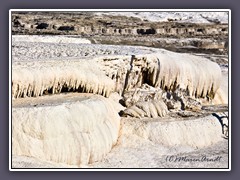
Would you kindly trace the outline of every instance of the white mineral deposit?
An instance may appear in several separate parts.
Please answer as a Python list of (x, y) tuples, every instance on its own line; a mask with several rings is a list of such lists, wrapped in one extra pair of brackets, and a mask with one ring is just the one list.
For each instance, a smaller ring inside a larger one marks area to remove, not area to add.
[[(109, 43), (106, 39), (101, 39), (102, 44), (92, 40), (108, 31), (102, 28), (100, 32), (93, 28), (88, 30), (77, 26), (53, 24), (49, 21), (38, 25), (34, 24), (29, 28), (19, 18), (24, 20), (25, 15), (21, 15), (12, 22), (17, 29), (12, 36), (12, 75), (11, 79), (12, 113), (11, 123), (12, 127), (12, 168), (19, 168), (228, 168), (228, 61), (226, 55), (197, 52), (175, 52), (154, 46), (150, 47), (139, 44), (129, 45)], [(131, 18), (137, 18), (146, 23), (163, 22), (195, 23), (199, 26), (203, 25), (222, 24), (227, 23), (227, 14), (219, 12), (212, 13), (180, 12), (151, 13), (143, 12), (115, 12), (109, 13), (97, 12), (90, 16), (101, 18), (111, 16)], [(198, 158), (203, 155), (211, 159), (218, 155), (222, 157), (222, 161), (214, 163), (205, 161), (200, 163), (186, 162), (174, 162), (169, 158), (185, 156), (191, 159)], [(81, 36), (70, 33), (84, 29), (88, 33), (96, 33), (92, 36)], [(201, 37), (181, 39), (182, 44), (201, 41)], [(34, 35), (35, 29), (39, 32), (46, 32), (48, 30), (57, 35)], [(147, 30), (143, 33), (155, 34), (147, 37), (154, 39), (156, 31)], [(18, 35), (17, 31), (21, 31), (21, 28), (26, 28), (27, 35)], [(202, 49), (212, 51), (215, 47), (206, 45)], [(26, 17), (25, 22), (32, 22), (31, 18)], [(127, 38), (131, 41), (131, 36), (124, 35), (123, 38)], [(217, 48), (221, 47), (217, 43)], [(145, 36), (141, 34), (140, 38)]]

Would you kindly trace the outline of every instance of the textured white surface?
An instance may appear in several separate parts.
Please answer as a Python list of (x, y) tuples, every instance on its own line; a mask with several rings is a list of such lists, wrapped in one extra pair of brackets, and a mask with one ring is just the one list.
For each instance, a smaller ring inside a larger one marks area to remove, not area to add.
[(228, 78), (228, 72), (223, 72), (222, 75), (221, 83), (220, 87), (217, 91), (214, 100), (213, 98), (213, 103), (216, 104), (228, 104), (228, 85), (229, 87)]
[[(128, 135), (123, 138), (119, 143), (125, 143), (121, 145), (116, 145), (112, 151), (104, 158), (104, 160), (90, 165), (90, 167), (97, 168), (103, 168), (101, 167), (110, 168), (228, 168), (228, 140), (223, 140), (218, 143), (202, 149), (196, 149), (184, 146), (174, 146), (169, 148), (139, 137), (140, 136), (134, 135)], [(210, 159), (215, 159), (219, 156), (222, 157), (220, 161), (212, 161), (208, 162), (206, 161), (202, 162), (190, 161), (183, 161), (174, 160), (177, 158), (186, 157), (190, 160), (199, 159), (201, 160), (204, 156)], [(169, 160), (170, 156), (174, 157), (170, 162)]]
[[(83, 87), (85, 92), (91, 92), (103, 95), (108, 97), (111, 92), (115, 90), (119, 92), (123, 90), (127, 72), (131, 68), (130, 64), (131, 56), (127, 55), (116, 55), (106, 56), (99, 56), (91, 59), (79, 58), (80, 59), (74, 58), (66, 60), (62, 57), (59, 59), (51, 59), (51, 61), (13, 61), (13, 73), (12, 77), (13, 97), (38, 96), (43, 94), (44, 90), (54, 89), (53, 93), (59, 92), (64, 87), (76, 89)], [(188, 90), (190, 96), (198, 98), (207, 98), (212, 99), (221, 85), (221, 80), (222, 76), (220, 66), (216, 63), (202, 57), (186, 54), (181, 54), (159, 49), (158, 52), (146, 54), (137, 54), (135, 58), (140, 59), (140, 65), (138, 64), (133, 65), (132, 69), (139, 72), (129, 76), (129, 82), (127, 86), (131, 85), (136, 86), (140, 81), (144, 82), (143, 75), (143, 68), (145, 68), (150, 79), (149, 79), (152, 86), (170, 90), (177, 88)], [(226, 103), (227, 95), (225, 88), (219, 91), (215, 103)]]
[[(228, 141), (221, 138), (221, 125), (215, 117), (211, 116), (205, 116), (207, 117), (189, 119), (188, 121), (182, 121), (167, 118), (151, 120), (147, 118), (142, 120), (136, 119), (122, 119), (121, 124), (121, 134), (116, 145), (113, 148), (102, 160), (86, 166), (82, 165), (79, 167), (108, 168), (185, 168), (214, 168), (212, 167), (221, 168), (227, 168), (228, 160)], [(55, 164), (37, 159), (25, 157), (14, 156), (13, 163), (16, 168), (41, 167), (61, 167), (72, 168), (68, 165), (59, 163)], [(186, 156), (190, 159), (200, 159), (204, 156), (215, 159), (218, 155), (222, 157), (221, 161), (213, 162), (188, 162), (180, 161), (182, 162), (166, 161), (167, 156), (182, 157)]]
[[(44, 59), (54, 58), (61, 57), (65, 58), (74, 57), (90, 57), (102, 55), (108, 55), (106, 56), (117, 55), (122, 55), (143, 54), (147, 54), (152, 52), (156, 52), (157, 49), (148, 48), (139, 46), (134, 46), (112, 45), (93, 44), (71, 43), (54, 43), (50, 37), (48, 42), (41, 42), (49, 39), (44, 36), (35, 36), (39, 39), (43, 39), (38, 42), (18, 41), (18, 36), (12, 35), (12, 61), (22, 61), (30, 59), (36, 61)], [(29, 35), (24, 35), (23, 38), (28, 39)], [(76, 39), (78, 38), (80, 37), (76, 37)]]
[(124, 111), (125, 115), (128, 115), (132, 117), (136, 117), (140, 118), (145, 117), (154, 118), (161, 117), (165, 116), (168, 112), (167, 106), (166, 105), (163, 101), (157, 100), (153, 101), (145, 102), (138, 102), (134, 105), (129, 107), (125, 110)]
[(94, 162), (102, 159), (112, 148), (112, 147), (117, 141), (119, 133), (120, 123), (120, 118), (112, 100), (99, 96), (93, 96), (81, 101), (75, 101), (52, 105), (40, 105), (36, 107), (17, 107), (12, 109), (12, 155), (35, 157), (47, 161), (51, 161), (57, 163), (62, 163), (70, 165), (82, 165)]
[[(159, 49), (157, 53), (145, 54), (136, 55), (131, 66), (131, 57), (118, 57), (114, 58), (106, 57), (104, 62), (98, 59), (98, 63), (102, 64), (102, 70), (109, 76), (113, 78), (117, 82), (116, 89), (120, 92), (123, 90), (124, 86), (123, 84), (126, 83), (126, 78), (128, 78), (126, 88), (127, 90), (134, 89), (140, 87), (144, 82), (154, 87), (159, 87), (164, 90), (168, 90), (183, 89), (188, 91), (190, 96), (197, 98), (207, 98), (212, 99), (219, 88), (221, 83), (222, 75), (220, 66), (216, 63), (209, 60), (205, 58), (192, 55), (188, 54), (176, 53), (160, 49)], [(148, 78), (146, 81), (146, 73)]]
[(147, 62), (149, 62), (149, 74), (151, 78), (152, 83), (155, 87), (159, 87), (159, 86), (163, 89), (168, 88), (166, 89), (171, 89), (178, 88), (188, 90), (190, 96), (195, 96), (196, 98), (205, 97), (214, 95), (219, 88), (222, 76), (221, 74), (221, 70), (218, 64), (210, 61), (204, 58), (200, 58), (196, 56), (186, 54), (182, 54), (172, 53), (166, 53), (158, 54), (154, 56), (148, 55), (147, 58)]
[(95, 64), (95, 62), (81, 60), (77, 61), (64, 61), (52, 60), (50, 61), (38, 61), (16, 62), (13, 63), (12, 84), (12, 94), (13, 98), (25, 97), (27, 96), (32, 97), (42, 96), (45, 91), (49, 91), (53, 94), (61, 92), (62, 88), (64, 88), (76, 90), (80, 88), (85, 92), (90, 92), (96, 94), (100, 94), (108, 97), (114, 89), (114, 82), (102, 72), (98, 68)]
[[(48, 98), (48, 105), (39, 103), (36, 107), (29, 107), (35, 104), (25, 106), (19, 105), (12, 109), (13, 152), (15, 165), (25, 167), (55, 167), (59, 166), (64, 167), (74, 166), (82, 167), (86, 164), (104, 160), (105, 155), (111, 150), (109, 162), (114, 163), (93, 164), (93, 167), (160, 167), (158, 158), (167, 153), (176, 153), (174, 149), (181, 153), (181, 146), (185, 146), (182, 151), (189, 151), (193, 148), (205, 147), (221, 141), (221, 124), (211, 116), (186, 121), (170, 122), (166, 119), (124, 119), (120, 133), (120, 119), (118, 115), (120, 109), (112, 100), (97, 96), (80, 100), (68, 101), (54, 104), (52, 100), (53, 96), (45, 96), (36, 98), (21, 98), (12, 100)], [(136, 54), (139, 59), (145, 57), (148, 63), (146, 67), (152, 83), (155, 86), (171, 88), (175, 84), (184, 89), (188, 89), (192, 96), (200, 97), (217, 92), (214, 103), (219, 104), (226, 101), (227, 75), (222, 82), (221, 70), (217, 64), (202, 58), (186, 54), (174, 53), (160, 49), (134, 47), (91, 45), (68, 44), (63, 46), (52, 43), (29, 43), (15, 42), (13, 69), (13, 95), (17, 97), (31, 95), (41, 95), (43, 91), (53, 87), (59, 90), (64, 83), (68, 88), (75, 88), (80, 85), (87, 91), (108, 96), (114, 96), (115, 102), (119, 100), (115, 93), (109, 94), (115, 87), (114, 81), (117, 79), (110, 80), (112, 75), (118, 76), (118, 68), (130, 68), (131, 55)], [(84, 56), (86, 50), (97, 53), (90, 53), (89, 56), (107, 55), (103, 57), (96, 57), (91, 60), (81, 58), (69, 59), (70, 55), (65, 53), (69, 51), (75, 56)], [(118, 140), (117, 149), (112, 147), (117, 141), (118, 135), (122, 136)], [(60, 55), (60, 59), (45, 60), (49, 55), (52, 59)], [(49, 54), (53, 49), (57, 49), (53, 54)], [(36, 58), (28, 62), (29, 58)], [(35, 159), (28, 159), (29, 155)], [(106, 67), (103, 63), (109, 63)]]
[(160, 144), (168, 147), (181, 146), (187, 146), (197, 148), (201, 148), (209, 146), (218, 142), (222, 140), (222, 127), (218, 119), (213, 116), (209, 115), (209, 116), (198, 118), (192, 116), (189, 120), (177, 119), (179, 120), (168, 118), (149, 119), (145, 118), (140, 120), (131, 118), (122, 120), (122, 127), (121, 132), (123, 137), (131, 136), (132, 135), (136, 135), (144, 139), (152, 141), (154, 143)]
[(146, 20), (156, 22), (164, 22), (169, 20), (167, 19), (171, 19), (178, 22), (182, 22), (199, 23), (209, 23), (215, 20), (216, 20), (222, 23), (228, 23), (228, 12), (98, 12), (94, 14), (101, 15), (110, 15), (117, 16), (122, 15), (120, 16), (134, 17), (141, 18), (139, 19)]
[(60, 44), (69, 43), (86, 44), (91, 44), (91, 41), (87, 39), (78, 37), (62, 35), (61, 36), (55, 35), (54, 36), (46, 35), (13, 35), (13, 39), (12, 37), (13, 43), (18, 42), (34, 42), (53, 43)]
[(85, 166), (81, 166), (71, 165), (60, 163), (56, 163), (49, 161), (47, 161), (40, 159), (32, 157), (24, 156), (17, 156), (13, 155), (12, 158), (12, 167), (15, 168), (76, 168), (83, 167)]

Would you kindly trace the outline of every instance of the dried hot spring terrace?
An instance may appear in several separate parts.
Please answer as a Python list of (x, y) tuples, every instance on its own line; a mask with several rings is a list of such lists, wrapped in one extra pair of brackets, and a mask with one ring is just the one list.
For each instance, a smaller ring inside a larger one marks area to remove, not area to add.
[[(19, 40), (17, 36), (13, 36), (12, 63), (12, 130), (13, 134), (12, 139), (14, 162), (18, 162), (18, 158), (29, 157), (52, 163), (62, 164), (66, 167), (72, 166), (79, 167), (87, 166), (91, 167), (98, 166), (97, 162), (101, 161), (118, 152), (123, 152), (124, 145), (127, 149), (132, 145), (124, 144), (127, 138), (133, 138), (137, 137), (143, 142), (153, 143), (160, 148), (189, 147), (193, 152), (195, 148), (204, 148), (222, 141), (223, 137), (227, 138), (227, 118), (223, 118), (221, 126), (217, 117), (227, 113), (228, 96), (225, 88), (222, 84), (224, 75), (221, 68), (218, 64), (203, 57), (186, 54), (176, 53), (161, 49), (133, 46), (101, 45), (74, 43), (64, 43), (34, 42), (30, 40)], [(218, 112), (214, 109), (210, 111), (203, 111), (204, 106), (224, 104), (224, 109)], [(167, 153), (166, 149), (158, 156), (162, 156)], [(26, 166), (27, 159), (19, 165)]]

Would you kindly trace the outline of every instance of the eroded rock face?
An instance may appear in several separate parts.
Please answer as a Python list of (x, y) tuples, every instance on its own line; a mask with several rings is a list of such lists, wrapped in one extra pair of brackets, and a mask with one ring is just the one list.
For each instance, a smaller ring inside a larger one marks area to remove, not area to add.
[[(37, 29), (45, 30), (44, 32), (60, 34), (60, 31), (74, 31), (74, 34), (94, 34), (117, 35), (155, 35), (182, 36), (180, 35), (188, 36), (221, 35), (228, 35), (228, 29), (226, 24), (222, 24), (216, 23), (214, 25), (210, 23), (210, 24), (197, 25), (193, 23), (179, 23), (170, 21), (166, 22), (149, 22), (143, 21), (139, 18), (118, 16), (112, 17), (111, 15), (107, 16), (99, 16), (90, 12), (80, 13), (76, 13), (73, 15), (67, 13), (49, 12), (48, 14), (39, 12), (35, 12), (22, 14), (15, 12), (12, 16), (12, 21), (14, 25), (14, 28), (18, 27), (22, 28), (22, 32), (27, 31), (25, 32), (37, 34)], [(27, 24), (31, 24), (33, 26), (24, 26)], [(61, 15), (61, 18), (57, 17)], [(17, 29), (12, 29), (14, 31)]]
[[(98, 42), (108, 44), (121, 44), (138, 45), (142, 44), (154, 47), (162, 47), (174, 50), (178, 49), (181, 47), (188, 51), (196, 51), (196, 48), (203, 51), (210, 50), (210, 52), (214, 51), (216, 53), (227, 53), (228, 49), (228, 24), (223, 24), (214, 22), (210, 23), (203, 23), (197, 24), (193, 23), (169, 21), (163, 22), (148, 22), (135, 17), (111, 16), (112, 15), (99, 16), (96, 14), (89, 12), (81, 12), (73, 14), (69, 13), (64, 13), (52, 12), (44, 13), (40, 12), (22, 13), (13, 12), (12, 16), (13, 32), (15, 34), (58, 34), (79, 35), (89, 37), (94, 42)], [(176, 38), (181, 41), (182, 38), (190, 38), (189, 42), (177, 43), (173, 44), (167, 40), (163, 40), (164, 37), (169, 38)], [(192, 38), (200, 38), (198, 39), (190, 39)], [(147, 39), (143, 38), (147, 36)], [(180, 48), (181, 52), (183, 49)]]

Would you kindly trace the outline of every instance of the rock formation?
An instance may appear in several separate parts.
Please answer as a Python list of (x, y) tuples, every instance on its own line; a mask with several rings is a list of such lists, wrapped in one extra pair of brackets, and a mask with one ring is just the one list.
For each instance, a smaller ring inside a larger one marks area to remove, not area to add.
[(86, 61), (67, 61), (51, 60), (51, 61), (21, 62), (13, 62), (12, 87), (12, 98), (29, 97), (34, 97), (41, 96), (44, 94), (54, 94), (64, 92), (72, 91), (85, 92), (89, 93), (98, 94), (108, 97), (114, 89), (114, 82), (109, 78), (102, 73), (99, 69), (94, 66), (94, 62)]
[[(15, 166), (19, 161), (33, 162), (33, 166), (42, 166), (41, 162), (48, 162), (45, 166), (82, 167), (101, 161), (116, 146), (123, 146), (124, 138), (136, 136), (144, 141), (161, 145), (168, 148), (181, 146), (195, 148), (202, 148), (221, 141), (223, 137), (228, 139), (228, 116), (227, 112), (228, 96), (228, 89), (227, 84), (228, 78), (226, 60), (220, 54), (226, 54), (228, 47), (227, 41), (228, 31), (228, 25), (209, 19), (212, 23), (207, 24), (179, 23), (172, 19), (162, 23), (144, 21), (134, 17), (128, 17), (123, 21), (123, 17), (117, 16), (114, 20), (109, 16), (100, 17), (90, 13), (65, 13), (61, 14), (53, 13), (35, 12), (31, 13), (12, 13), (12, 34), (65, 34), (69, 36), (37, 36), (13, 35), (12, 42), (12, 75), (11, 79), (12, 93), (12, 154), (15, 160)], [(173, 48), (182, 45), (181, 47), (199, 48), (203, 50), (217, 50), (218, 57), (206, 56), (173, 52), (159, 48), (170, 44), (174, 41), (178, 41)], [(144, 45), (154, 47), (90, 44), (102, 42), (106, 44), (118, 43), (140, 45), (145, 41)], [(180, 36), (190, 41), (178, 40)], [(36, 162), (41, 159), (40, 165)], [(30, 156), (28, 160), (23, 159)], [(216, 105), (225, 105), (220, 107)]]
[[(153, 47), (172, 49), (179, 49), (189, 51), (194, 51), (213, 52), (223, 54), (221, 53), (227, 54), (228, 48), (228, 25), (225, 21), (217, 23), (212, 20), (207, 23), (197, 23), (166, 20), (161, 22), (154, 22), (144, 21), (139, 18), (135, 17), (104, 15), (97, 16), (92, 12), (76, 12), (73, 14), (66, 12), (25, 12), (27, 13), (12, 12), (12, 32), (15, 34), (29, 34), (33, 35), (46, 34), (57, 34), (78, 35), (82, 37), (90, 38), (93, 42), (97, 42), (103, 44), (112, 44), (145, 45)], [(177, 38), (174, 43), (169, 39)], [(189, 40), (187, 41), (182, 41), (182, 37)]]
[(62, 163), (72, 165), (82, 165), (94, 162), (100, 160), (111, 150), (113, 145), (117, 142), (120, 125), (120, 118), (114, 105), (114, 102), (109, 99), (99, 96), (93, 96), (95, 95), (89, 97), (73, 100), (63, 97), (50, 104), (46, 104), (48, 101), (42, 101), (42, 105), (30, 106), (25, 103), (20, 106), (14, 107), (12, 111), (12, 155), (26, 156), (33, 157), (47, 161), (51, 161), (57, 163)]

